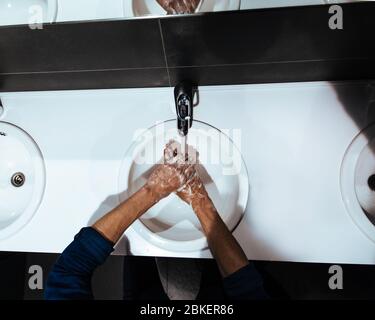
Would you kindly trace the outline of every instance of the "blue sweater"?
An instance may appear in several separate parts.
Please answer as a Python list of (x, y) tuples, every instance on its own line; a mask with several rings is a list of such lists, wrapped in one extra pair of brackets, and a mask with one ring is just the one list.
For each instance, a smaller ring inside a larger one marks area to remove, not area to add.
[[(45, 293), (45, 298), (53, 300), (80, 299), (93, 299), (93, 295), (91, 285), (91, 280), (94, 270), (100, 265), (104, 263), (113, 250), (113, 244), (105, 238), (93, 228), (84, 228), (76, 235), (74, 240), (63, 252), (55, 264), (48, 278)], [(223, 279), (224, 288), (226, 294), (229, 299), (261, 299), (268, 298), (263, 288), (262, 280), (252, 263), (246, 266), (229, 276)]]

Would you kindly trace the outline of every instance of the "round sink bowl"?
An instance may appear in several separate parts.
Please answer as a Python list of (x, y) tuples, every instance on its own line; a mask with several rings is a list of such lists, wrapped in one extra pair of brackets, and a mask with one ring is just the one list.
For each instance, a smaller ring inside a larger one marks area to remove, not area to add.
[[(219, 213), (230, 230), (233, 231), (240, 221), (246, 208), (249, 190), (249, 184), (247, 170), (241, 154), (230, 138), (219, 130), (209, 125), (199, 121), (194, 121), (193, 126), (189, 131), (188, 144), (198, 150), (200, 163), (198, 170), (204, 184)], [(174, 251), (198, 251), (207, 247), (207, 243), (199, 222), (191, 207), (178, 198), (175, 194), (171, 195), (159, 202), (137, 221), (132, 226), (141, 236), (151, 243), (164, 249)], [(155, 164), (161, 161), (165, 144), (171, 140), (182, 141), (177, 132), (176, 120), (170, 120), (159, 124), (145, 131), (137, 137), (132, 145), (126, 153), (122, 163), (119, 178), (119, 187), (120, 201), (123, 201), (144, 185)]]
[(0, 239), (5, 238), (15, 233), (25, 225), (27, 224), (37, 210), (42, 199), (45, 187), (45, 169), (42, 155), (34, 140), (23, 130), (11, 124), (4, 122), (0, 122)]
[(368, 237), (375, 242), (375, 124), (372, 124), (355, 137), (346, 152), (342, 163), (341, 172), (341, 188), (342, 196), (348, 212), (355, 223), (362, 231)]
[(0, 0), (0, 25), (8, 25), (27, 24), (36, 22), (34, 18), (38, 18), (39, 13), (42, 17), (42, 23), (51, 23), (56, 21), (58, 6), (57, 0)]

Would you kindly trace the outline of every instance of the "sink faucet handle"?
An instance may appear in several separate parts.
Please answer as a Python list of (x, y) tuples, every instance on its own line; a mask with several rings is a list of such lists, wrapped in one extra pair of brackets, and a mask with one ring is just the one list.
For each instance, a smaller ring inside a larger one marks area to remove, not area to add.
[(191, 128), (193, 120), (193, 112), (194, 96), (197, 90), (196, 86), (188, 82), (181, 82), (175, 87), (174, 92), (175, 102), (176, 106), (177, 120), (177, 127), (180, 135), (185, 136), (188, 134), (188, 130)]

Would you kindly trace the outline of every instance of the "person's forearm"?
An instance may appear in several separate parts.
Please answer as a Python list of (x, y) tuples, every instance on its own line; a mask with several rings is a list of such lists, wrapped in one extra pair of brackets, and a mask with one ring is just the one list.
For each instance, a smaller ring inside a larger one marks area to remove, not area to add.
[(73, 242), (65, 249), (54, 265), (47, 279), (45, 290), (45, 298), (49, 300), (74, 299), (93, 299), (93, 295), (91, 285), (91, 277), (95, 269), (104, 262), (113, 250), (113, 243), (105, 239), (96, 231), (92, 228), (83, 228), (75, 237)]
[(92, 227), (100, 233), (106, 238), (114, 243), (118, 241), (128, 227), (138, 218), (156, 203), (159, 199), (148, 187), (144, 186), (124, 202), (104, 216), (95, 223)]
[(192, 203), (193, 208), (201, 224), (209, 245), (212, 254), (216, 260), (223, 276), (225, 277), (237, 271), (248, 264), (247, 258), (242, 249), (219, 215), (208, 195)]

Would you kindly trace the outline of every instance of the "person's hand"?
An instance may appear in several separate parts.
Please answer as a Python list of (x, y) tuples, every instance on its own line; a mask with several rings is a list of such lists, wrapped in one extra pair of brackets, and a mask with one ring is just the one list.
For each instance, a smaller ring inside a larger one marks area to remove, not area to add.
[(193, 176), (195, 172), (195, 158), (183, 156), (181, 152), (181, 145), (175, 141), (171, 140), (165, 147), (164, 154), (163, 163), (156, 165), (156, 167), (149, 177), (147, 181), (146, 185), (156, 197), (159, 200), (167, 196), (171, 193), (176, 191), (185, 185)]
[(200, 201), (202, 201), (208, 197), (208, 194), (200, 177), (197, 171), (195, 171), (193, 176), (181, 189), (177, 190), (176, 194), (184, 201), (188, 204), (193, 206), (194, 203), (194, 205), (198, 205)]
[(199, 4), (201, 0), (156, 0), (163, 8), (163, 9), (167, 11), (168, 14), (177, 14), (194, 13)]
[(199, 175), (198, 171), (195, 171), (193, 177), (180, 189), (176, 193), (179, 197), (181, 199), (191, 206), (196, 215), (199, 217), (206, 214), (208, 212), (217, 212), (213, 202), (209, 196), (208, 192), (207, 192), (203, 182)]

